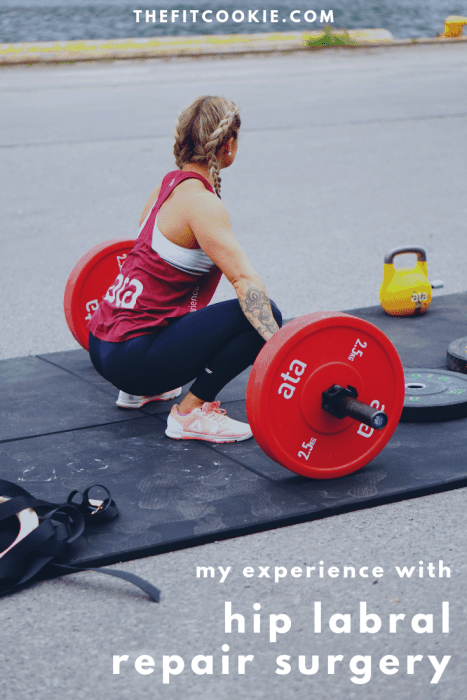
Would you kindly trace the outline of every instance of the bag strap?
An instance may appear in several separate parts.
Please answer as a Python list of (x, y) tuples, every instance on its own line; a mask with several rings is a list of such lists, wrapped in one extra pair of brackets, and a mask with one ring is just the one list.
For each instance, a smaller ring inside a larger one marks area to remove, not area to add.
[(145, 580), (136, 575), (129, 572), (125, 572), (118, 570), (111, 570), (113, 571), (92, 567), (85, 568), (77, 567), (73, 567), (53, 562), (51, 565), (55, 568), (68, 571), (70, 573), (86, 571), (92, 571), (117, 577), (125, 580), (140, 588), (143, 591), (148, 594), (153, 601), (159, 603), (161, 594), (160, 590)]

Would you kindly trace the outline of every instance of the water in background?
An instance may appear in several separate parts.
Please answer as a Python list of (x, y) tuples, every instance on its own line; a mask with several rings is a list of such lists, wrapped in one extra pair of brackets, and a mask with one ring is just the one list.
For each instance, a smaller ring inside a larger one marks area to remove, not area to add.
[[(97, 39), (178, 35), (244, 33), (314, 29), (322, 27), (319, 21), (320, 11), (332, 9), (334, 13), (334, 26), (350, 29), (375, 27), (388, 29), (397, 38), (433, 36), (443, 32), (445, 17), (451, 14), (467, 15), (467, 0), (334, 0), (321, 6), (298, 0), (280, 0), (276, 3), (269, 0), (260, 5), (257, 1), (220, 0), (213, 5), (212, 0), (197, 0), (180, 2), (176, 0), (160, 0), (145, 4), (128, 4), (128, 0), (61, 0), (0, 0), (0, 43), (64, 40)], [(157, 11), (159, 20), (159, 9), (178, 9), (182, 17), (182, 10), (225, 10), (229, 15), (229, 21), (222, 23), (186, 22), (179, 21), (167, 24), (136, 22), (134, 9)], [(261, 10), (257, 16), (262, 18), (262, 11), (267, 9), (268, 15), (272, 9), (278, 10), (281, 20), (293, 10), (301, 10), (301, 17), (306, 10), (315, 9), (319, 19), (314, 24), (306, 23), (295, 24), (290, 21), (275, 23), (268, 22), (254, 23), (232, 21), (231, 16), (235, 10)]]

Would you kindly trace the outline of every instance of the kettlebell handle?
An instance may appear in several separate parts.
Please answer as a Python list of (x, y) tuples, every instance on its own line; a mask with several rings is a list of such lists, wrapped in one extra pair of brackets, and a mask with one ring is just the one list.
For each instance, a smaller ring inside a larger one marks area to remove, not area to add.
[(407, 246), (409, 247), (396, 248), (388, 252), (385, 257), (384, 262), (386, 264), (392, 264), (395, 256), (400, 255), (398, 254), (412, 253), (416, 254), (419, 262), (426, 262), (426, 251), (422, 248), (418, 246)]

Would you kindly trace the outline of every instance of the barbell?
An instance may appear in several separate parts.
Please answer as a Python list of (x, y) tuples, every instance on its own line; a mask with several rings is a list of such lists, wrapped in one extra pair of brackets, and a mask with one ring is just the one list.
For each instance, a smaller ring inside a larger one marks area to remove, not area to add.
[[(396, 349), (384, 333), (368, 321), (340, 312), (315, 312), (292, 320), (277, 331), (261, 350), (250, 372), (246, 395), (246, 406), (249, 423), (258, 444), (270, 458), (297, 474), (318, 479), (329, 479), (352, 473), (370, 462), (385, 446), (397, 427), (403, 407), (405, 390), (404, 372)], [(87, 323), (109, 286), (113, 283), (133, 245), (133, 240), (114, 240), (94, 246), (74, 267), (67, 282), (64, 299), (65, 315), (70, 331), (83, 348), (88, 349)]]
[(342, 476), (358, 470), (374, 458), (387, 443), (397, 427), (403, 407), (405, 391), (404, 373), (397, 351), (384, 333), (368, 321), (340, 312), (316, 312), (292, 320), (275, 333), (261, 350), (252, 368), (247, 386), (246, 401), (248, 420), (258, 444), (269, 457), (296, 473), (313, 478), (326, 479)]

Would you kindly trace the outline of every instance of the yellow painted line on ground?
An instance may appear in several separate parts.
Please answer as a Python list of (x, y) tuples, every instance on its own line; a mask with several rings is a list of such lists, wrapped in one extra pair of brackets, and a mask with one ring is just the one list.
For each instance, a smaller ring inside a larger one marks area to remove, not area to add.
[[(306, 38), (323, 36), (323, 30), (303, 32), (286, 32), (178, 37), (134, 38), (103, 40), (59, 41), (45, 42), (0, 44), (0, 65), (121, 59), (132, 58), (144, 58), (196, 56), (210, 56), (215, 55), (310, 50), (305, 44)], [(395, 40), (391, 33), (384, 29), (356, 29), (347, 31), (348, 36), (357, 44), (353, 48), (373, 46), (439, 42), (465, 41), (467, 37), (452, 39), (443, 38), (407, 40)]]

